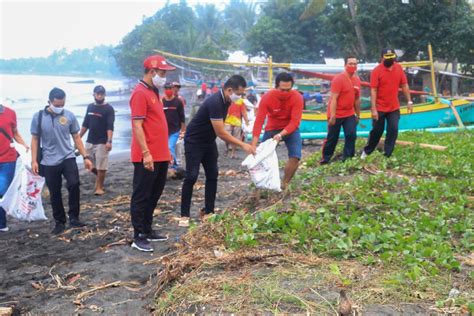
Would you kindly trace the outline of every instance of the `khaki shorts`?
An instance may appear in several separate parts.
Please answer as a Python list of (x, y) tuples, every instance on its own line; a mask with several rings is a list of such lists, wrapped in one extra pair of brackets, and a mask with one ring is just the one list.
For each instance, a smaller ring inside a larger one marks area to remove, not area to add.
[(108, 161), (109, 153), (106, 148), (106, 144), (101, 144), (93, 145), (95, 144), (86, 143), (86, 149), (87, 155), (91, 157), (93, 163), (95, 168), (98, 170), (108, 170)]
[(242, 128), (238, 126), (236, 126), (225, 124), (225, 129), (233, 136), (239, 139), (241, 139), (242, 133)]

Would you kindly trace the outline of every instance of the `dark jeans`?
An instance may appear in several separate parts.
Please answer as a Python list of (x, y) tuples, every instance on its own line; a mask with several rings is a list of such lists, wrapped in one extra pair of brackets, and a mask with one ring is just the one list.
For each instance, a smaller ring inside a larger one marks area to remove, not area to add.
[(199, 173), (200, 164), (202, 164), (204, 168), (206, 178), (205, 185), (205, 211), (207, 215), (214, 212), (215, 201), (217, 189), (218, 169), (218, 150), (215, 142), (211, 144), (193, 144), (185, 143), (185, 148), (186, 170), (185, 177), (182, 188), (181, 211), (181, 216), (190, 217), (190, 209), (193, 190), (193, 186), (197, 180)]
[[(16, 162), (6, 162), (4, 163), (0, 163), (0, 197), (1, 199), (8, 189), (14, 177), (15, 173), (16, 166)], [(5, 228), (6, 226), (6, 214), (5, 210), (1, 207), (0, 208), (0, 228)]]
[(44, 175), (46, 184), (50, 193), (50, 199), (54, 218), (57, 224), (58, 223), (66, 224), (66, 219), (65, 210), (63, 204), (61, 191), (62, 185), (62, 175), (66, 180), (68, 193), (69, 193), (68, 201), (69, 209), (69, 219), (78, 219), (80, 210), (80, 189), (79, 174), (77, 164), (75, 158), (71, 158), (65, 160), (56, 166), (47, 166), (43, 165), (41, 166), (43, 174)]
[(371, 154), (376, 148), (384, 131), (385, 125), (385, 119), (387, 122), (387, 128), (385, 141), (384, 146), (384, 155), (389, 158), (393, 152), (398, 134), (398, 126), (400, 118), (400, 110), (389, 112), (378, 112), (379, 118), (377, 121), (373, 120), (372, 123), (373, 127), (369, 135), (368, 142), (364, 149), (366, 154)]
[(355, 156), (355, 144), (357, 135), (356, 132), (357, 122), (355, 116), (350, 116), (345, 118), (337, 118), (335, 124), (331, 126), (328, 125), (328, 132), (327, 137), (324, 143), (322, 151), (322, 162), (329, 162), (334, 153), (339, 138), (341, 127), (342, 126), (344, 131), (345, 139), (343, 154), (343, 160)]
[(166, 182), (168, 167), (168, 162), (154, 162), (154, 170), (150, 171), (145, 168), (142, 162), (138, 163), (133, 163), (134, 167), (133, 184), (133, 190), (130, 209), (131, 211), (131, 219), (134, 230), (134, 237), (136, 237), (140, 234), (148, 234), (152, 232), (152, 228), (153, 214), (159, 199), (164, 189)]

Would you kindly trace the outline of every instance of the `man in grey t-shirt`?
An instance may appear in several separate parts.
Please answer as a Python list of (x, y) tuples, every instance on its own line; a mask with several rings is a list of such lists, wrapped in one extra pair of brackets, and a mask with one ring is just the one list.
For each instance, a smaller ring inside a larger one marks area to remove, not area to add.
[[(75, 145), (84, 159), (84, 165), (86, 169), (91, 170), (93, 166), (90, 158), (86, 154), (85, 148), (79, 135), (80, 128), (77, 120), (73, 113), (64, 109), (65, 101), (65, 92), (58, 88), (53, 88), (49, 94), (49, 105), (45, 109), (34, 115), (31, 125), (32, 143), (31, 142), (32, 162), (32, 170), (34, 174), (38, 174), (41, 166), (41, 175), (45, 177), (46, 183), (50, 193), (50, 197), (54, 219), (56, 224), (52, 232), (55, 235), (62, 233), (65, 229), (66, 217), (62, 199), (61, 189), (62, 185), (62, 176), (66, 179), (69, 196), (69, 222), (71, 227), (82, 227), (86, 225), (79, 221), (80, 204), (79, 175), (73, 147), (70, 140), (72, 136)], [(38, 151), (41, 145), (42, 160), (38, 162)]]

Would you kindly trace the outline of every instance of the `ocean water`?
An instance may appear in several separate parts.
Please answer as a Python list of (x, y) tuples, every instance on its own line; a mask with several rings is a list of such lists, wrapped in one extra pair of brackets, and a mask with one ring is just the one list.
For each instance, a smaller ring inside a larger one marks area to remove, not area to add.
[(124, 93), (129, 84), (125, 79), (120, 78), (116, 79), (108, 79), (87, 77), (24, 75), (0, 74), (0, 102), (16, 111), (18, 127), (20, 133), (27, 143), (30, 143), (31, 138), (30, 131), (31, 120), (35, 112), (43, 108), (47, 105), (48, 97), (50, 90), (55, 87), (63, 89), (66, 94), (66, 108), (74, 113), (81, 126), (83, 120), (87, 105), (94, 101), (92, 95), (94, 87), (99, 84), (104, 86), (107, 92), (106, 101), (113, 105), (116, 112), (116, 119), (114, 141), (114, 151), (123, 151), (129, 148), (131, 136), (130, 111), (128, 104), (129, 95)]
[[(31, 140), (30, 128), (33, 115), (47, 105), (48, 97), (50, 90), (55, 87), (63, 89), (66, 94), (66, 108), (74, 113), (81, 126), (83, 121), (87, 105), (93, 102), (93, 88), (97, 85), (103, 85), (107, 92), (105, 100), (114, 107), (115, 115), (113, 146), (113, 153), (129, 151), (131, 140), (131, 124), (129, 102), (130, 92), (138, 81), (131, 81), (123, 78), (109, 79), (85, 77), (52, 76), (0, 74), (0, 102), (16, 111), (17, 117), (18, 129), (25, 141), (29, 144)], [(189, 117), (193, 98), (195, 98), (195, 88), (186, 88), (182, 87), (181, 94), (187, 101), (186, 116)], [(86, 141), (86, 134), (82, 140)], [(94, 83), (88, 83), (91, 79)]]

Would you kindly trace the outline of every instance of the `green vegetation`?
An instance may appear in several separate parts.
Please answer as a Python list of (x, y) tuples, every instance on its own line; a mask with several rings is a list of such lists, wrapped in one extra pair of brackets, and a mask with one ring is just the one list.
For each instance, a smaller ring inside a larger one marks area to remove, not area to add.
[[(267, 199), (275, 201), (252, 213), (225, 213), (211, 217), (209, 225), (195, 227), (187, 241), (206, 235), (207, 239), (197, 239), (185, 253), (193, 263), (193, 248), (198, 256), (209, 251), (203, 264), (158, 298), (157, 311), (164, 313), (171, 311), (193, 312), (205, 307), (207, 311), (219, 310), (225, 305), (225, 312), (288, 312), (333, 313), (338, 299), (337, 288), (345, 287), (356, 305), (415, 303), (442, 313), (466, 313), (474, 310), (474, 224), (473, 199), (474, 165), (473, 146), (474, 132), (465, 131), (451, 134), (438, 134), (414, 132), (401, 134), (399, 139), (448, 146), (446, 151), (437, 151), (416, 146), (408, 147), (397, 146), (393, 156), (387, 159), (378, 151), (363, 161), (357, 158), (344, 162), (336, 162), (323, 166), (317, 165), (321, 154), (317, 152), (306, 158), (292, 186), (290, 198), (276, 201), (271, 193)], [(247, 256), (264, 256), (273, 252), (283, 256), (263, 265), (245, 264)], [(213, 256), (213, 250), (206, 250), (206, 242), (214, 248), (217, 243), (226, 260), (221, 261)], [(447, 297), (453, 287), (461, 292), (458, 296)], [(356, 145), (361, 149), (365, 141), (360, 139)], [(171, 265), (182, 263), (184, 259), (177, 258), (177, 263)], [(234, 265), (227, 269), (225, 263)], [(342, 151), (341, 143), (336, 152)]]
[(4, 60), (0, 59), (0, 72), (5, 73), (12, 73), (17, 74), (21, 73), (30, 74), (40, 74), (47, 75), (51, 74), (58, 75), (77, 75), (90, 76), (94, 75), (107, 76), (115, 76), (120, 74), (114, 58), (111, 53), (112, 47), (103, 45), (88, 49), (82, 49), (74, 50), (69, 53), (64, 49), (53, 52), (50, 56), (38, 58), (23, 58)]
[[(257, 245), (260, 239), (278, 239), (283, 242), (293, 244), (298, 250), (339, 258), (359, 258), (368, 264), (380, 261), (386, 264), (396, 264), (405, 268), (404, 274), (394, 276), (393, 282), (415, 281), (435, 275), (443, 271), (459, 271), (460, 264), (456, 256), (474, 251), (474, 215), (472, 204), (474, 178), (473, 133), (465, 132), (442, 135), (411, 133), (402, 135), (404, 139), (448, 145), (448, 150), (444, 152), (418, 148), (398, 148), (392, 158), (386, 160), (379, 152), (372, 155), (365, 161), (355, 159), (342, 163), (334, 163), (326, 167), (315, 167), (320, 154), (316, 153), (306, 161), (306, 170), (300, 174), (299, 183), (294, 186), (301, 188), (300, 195), (292, 200), (288, 209), (282, 210), (278, 208), (247, 215), (242, 218), (226, 213), (216, 217), (216, 221), (222, 221), (227, 245), (232, 248)], [(367, 167), (375, 174), (365, 172)]]

